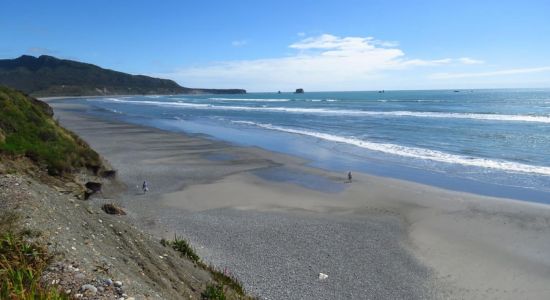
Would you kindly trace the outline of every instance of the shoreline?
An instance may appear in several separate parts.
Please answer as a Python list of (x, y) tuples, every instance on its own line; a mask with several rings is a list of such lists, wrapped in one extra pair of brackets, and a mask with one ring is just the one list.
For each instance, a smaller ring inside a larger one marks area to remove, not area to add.
[[(167, 121), (149, 121), (128, 116), (123, 116), (105, 111), (92, 110), (94, 117), (156, 128), (184, 134), (198, 134), (210, 139), (215, 139), (237, 147), (258, 147), (268, 151), (300, 158), (307, 161), (308, 166), (335, 172), (345, 173), (349, 170), (386, 178), (392, 178), (459, 192), (464, 192), (482, 196), (513, 199), (523, 201), (541, 203), (550, 205), (550, 192), (545, 188), (522, 187), (512, 182), (505, 183), (458, 175), (428, 168), (426, 169), (403, 162), (382, 159), (374, 154), (365, 159), (361, 159), (335, 151), (331, 151), (323, 145), (317, 146), (314, 142), (302, 149), (301, 145), (295, 146), (292, 137), (288, 137), (279, 132), (268, 132), (269, 137), (263, 132), (255, 130), (246, 130), (249, 141), (242, 138), (242, 133), (238, 128), (220, 127), (215, 124), (196, 122), (191, 121), (171, 123)], [(536, 177), (535, 182), (543, 179)], [(490, 168), (486, 171), (492, 172)]]
[[(526, 295), (530, 298), (539, 298), (550, 293), (545, 284), (550, 277), (550, 262), (543, 254), (550, 251), (550, 209), (547, 205), (455, 192), (411, 182), (356, 173), (354, 184), (343, 184), (343, 175), (306, 166), (305, 160), (256, 148), (234, 146), (224, 142), (203, 138), (204, 135), (188, 135), (129, 124), (95, 119), (77, 112), (83, 106), (64, 103), (52, 105), (62, 124), (86, 140), (118, 169), (122, 180), (129, 188), (121, 200), (135, 220), (149, 230), (171, 235), (175, 231), (183, 234), (198, 246), (198, 252), (209, 261), (232, 270), (254, 294), (276, 298), (300, 295), (307, 298), (359, 297), (365, 290), (381, 297), (398, 297), (411, 294), (413, 298), (484, 298), (488, 297), (513, 298)], [(151, 184), (152, 193), (142, 196), (131, 188), (145, 176)], [(344, 187), (333, 192), (315, 190), (315, 184), (326, 185), (330, 182)], [(289, 179), (269, 180), (277, 168), (283, 168), (282, 174), (300, 174)], [(329, 281), (320, 282), (315, 277), (322, 270), (329, 273)], [(313, 185), (297, 182), (296, 178), (313, 181)], [(253, 172), (267, 172), (268, 176), (259, 176)], [(265, 269), (278, 270), (275, 275)], [(280, 289), (286, 289), (290, 294), (281, 293)]]

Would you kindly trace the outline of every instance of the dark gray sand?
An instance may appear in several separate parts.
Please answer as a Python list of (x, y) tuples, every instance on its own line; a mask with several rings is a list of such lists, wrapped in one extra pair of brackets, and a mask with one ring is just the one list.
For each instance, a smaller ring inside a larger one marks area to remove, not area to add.
[[(248, 291), (265, 299), (457, 299), (518, 298), (541, 299), (550, 297), (550, 260), (545, 253), (550, 253), (550, 210), (544, 206), (447, 191), (409, 182), (358, 174), (353, 184), (344, 184), (344, 175), (305, 167), (303, 160), (254, 148), (237, 147), (201, 136), (173, 133), (127, 124), (104, 121), (84, 116), (80, 106), (66, 102), (53, 105), (62, 125), (76, 132), (102, 154), (119, 172), (118, 177), (127, 187), (122, 196), (112, 193), (142, 227), (160, 236), (170, 237), (175, 232), (190, 240), (204, 260), (237, 276)], [(143, 179), (149, 182), (150, 192), (144, 194), (139, 190)], [(320, 272), (329, 275), (326, 280), (318, 280)], [(286, 179), (281, 171), (290, 173)], [(328, 188), (315, 188), (320, 184)]]

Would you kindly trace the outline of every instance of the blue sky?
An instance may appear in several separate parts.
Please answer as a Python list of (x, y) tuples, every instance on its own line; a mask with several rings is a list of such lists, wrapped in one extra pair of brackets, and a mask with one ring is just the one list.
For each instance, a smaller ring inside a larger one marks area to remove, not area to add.
[(43, 54), (83, 61), (126, 72), (170, 78), (185, 86), (195, 87), (244, 88), (250, 91), (292, 90), (299, 87), (309, 90), (352, 90), (521, 87), (550, 87), (550, 1), (299, 1), (45, 1), (3, 0), (0, 16), (0, 58), (12, 58), (24, 54), (38, 55)]

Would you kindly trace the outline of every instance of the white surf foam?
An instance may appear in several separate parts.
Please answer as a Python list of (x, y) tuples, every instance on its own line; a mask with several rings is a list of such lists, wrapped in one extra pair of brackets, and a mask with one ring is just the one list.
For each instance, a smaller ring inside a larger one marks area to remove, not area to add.
[(384, 143), (376, 143), (351, 137), (346, 137), (312, 131), (289, 128), (247, 121), (233, 121), (234, 123), (254, 126), (266, 129), (313, 137), (328, 141), (347, 144), (370, 150), (411, 158), (435, 161), (439, 162), (494, 169), (510, 172), (521, 173), (529, 173), (541, 175), (550, 176), (550, 167), (530, 165), (507, 161), (457, 155), (434, 150), (415, 147), (408, 147), (394, 144)]
[(292, 100), (290, 99), (273, 99), (253, 98), (208, 98), (208, 100), (219, 101), (241, 101), (246, 102), (244, 101), (255, 102), (287, 102)]
[[(436, 103), (445, 102), (442, 100), (437, 100), (419, 99), (412, 99), (408, 100), (404, 99), (378, 99), (380, 100), (375, 100), (375, 102), (393, 102), (399, 103), (401, 102), (406, 103), (423, 102)], [(367, 101), (369, 100), (364, 100)]]
[(473, 113), (464, 113), (442, 112), (424, 112), (402, 111), (385, 111), (381, 112), (365, 111), (364, 113), (368, 115), (400, 116), (418, 117), (441, 118), (471, 119), (481, 120), (500, 121), (508, 121), (529, 122), (550, 123), (550, 116), (519, 115), (495, 114)]
[(298, 101), (313, 102), (337, 102), (341, 100), (333, 99), (294, 99), (294, 101)]
[(133, 104), (143, 104), (163, 106), (182, 107), (201, 109), (223, 110), (279, 112), (288, 113), (311, 114), (337, 115), (358, 116), (378, 116), (401, 117), (438, 118), (467, 119), (494, 121), (531, 122), (544, 123), (550, 124), (550, 116), (522, 115), (493, 114), (475, 113), (443, 112), (427, 112), (405, 111), (369, 111), (357, 110), (335, 109), (313, 108), (277, 107), (261, 106), (263, 107), (245, 106), (226, 106), (195, 103), (169, 102), (159, 101), (145, 101), (125, 100), (114, 98), (95, 98), (88, 101), (108, 101), (121, 102)]
[(283, 102), (296, 101), (317, 102), (335, 102), (340, 100), (334, 99), (299, 99), (277, 98), (229, 98), (211, 97), (213, 98), (208, 98), (208, 100), (217, 101), (232, 101), (253, 102)]
[(135, 101), (137, 100), (124, 100), (116, 98), (98, 98), (96, 99), (88, 99), (88, 101), (105, 101), (125, 103), (132, 104), (140, 104), (160, 106), (168, 106), (175, 107), (173, 106), (179, 107), (179, 106), (183, 107), (196, 108), (207, 108), (212, 106), (208, 104), (186, 103), (182, 101), (172, 102), (147, 101), (145, 100)]

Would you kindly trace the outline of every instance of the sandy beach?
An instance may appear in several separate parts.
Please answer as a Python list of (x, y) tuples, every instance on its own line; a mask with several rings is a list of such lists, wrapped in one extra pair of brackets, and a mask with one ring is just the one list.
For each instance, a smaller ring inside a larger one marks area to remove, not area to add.
[[(345, 175), (308, 167), (306, 160), (250, 147), (240, 147), (199, 135), (189, 135), (94, 118), (84, 113), (89, 107), (64, 101), (50, 102), (60, 123), (83, 138), (118, 170), (118, 178), (126, 187), (105, 187), (104, 196), (114, 198), (129, 211), (129, 217), (144, 228), (160, 237), (171, 237), (175, 232), (190, 240), (204, 260), (237, 276), (249, 293), (264, 299), (516, 299), (548, 299), (550, 295), (550, 206), (445, 190), (412, 182), (355, 173), (353, 183), (346, 183)], [(150, 192), (144, 195), (138, 187), (144, 179), (149, 182)], [(318, 280), (319, 273), (327, 273), (328, 279)]]

